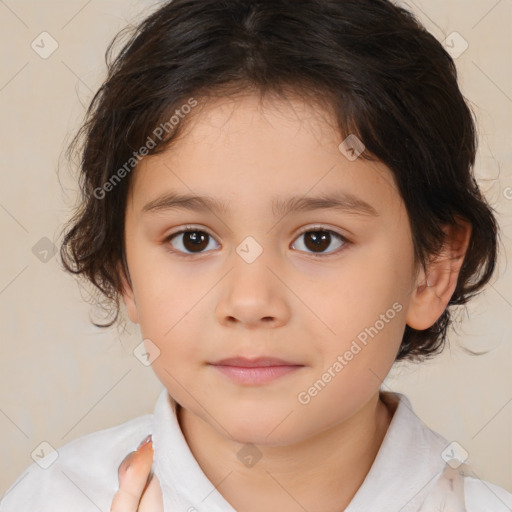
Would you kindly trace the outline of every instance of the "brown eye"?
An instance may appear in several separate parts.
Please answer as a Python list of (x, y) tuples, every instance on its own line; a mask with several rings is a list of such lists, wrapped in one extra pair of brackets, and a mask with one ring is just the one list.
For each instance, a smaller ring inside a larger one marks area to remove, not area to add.
[(168, 237), (167, 240), (177, 252), (182, 252), (186, 254), (201, 254), (210, 245), (208, 241), (214, 239), (206, 232), (199, 230), (183, 230)]
[[(308, 252), (314, 256), (326, 256), (339, 251), (335, 250), (341, 248), (350, 243), (345, 237), (331, 230), (321, 229), (311, 229), (301, 233), (297, 240), (303, 237), (304, 241), (301, 248), (299, 243), (298, 249), (303, 251)], [(215, 248), (210, 246), (214, 238), (208, 233), (198, 229), (185, 229), (167, 237), (165, 241), (173, 247), (172, 252), (180, 253), (185, 256), (197, 254), (201, 254)], [(327, 251), (330, 248), (334, 250)]]
[(305, 249), (298, 248), (301, 250), (311, 251), (312, 253), (321, 255), (331, 246), (334, 241), (338, 240), (338, 247), (335, 246), (333, 251), (328, 251), (328, 255), (337, 249), (348, 243), (344, 237), (334, 231), (319, 229), (317, 230), (309, 230), (302, 233), (301, 234), (298, 239), (304, 236), (304, 241), (302, 245)]

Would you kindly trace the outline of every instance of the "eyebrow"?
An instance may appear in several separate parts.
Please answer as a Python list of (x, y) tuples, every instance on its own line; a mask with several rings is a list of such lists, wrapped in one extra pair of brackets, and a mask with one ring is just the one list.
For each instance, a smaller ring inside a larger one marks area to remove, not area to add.
[[(284, 200), (274, 196), (272, 203), (272, 209), (274, 216), (283, 216), (289, 213), (327, 209), (338, 210), (346, 213), (377, 217), (379, 215), (375, 208), (360, 198), (348, 192), (329, 192), (316, 197), (297, 196), (288, 198)], [(228, 202), (209, 196), (200, 196), (170, 192), (158, 197), (145, 204), (142, 210), (145, 213), (165, 211), (176, 209), (184, 209), (199, 212), (206, 212), (211, 211), (222, 214), (229, 214)]]

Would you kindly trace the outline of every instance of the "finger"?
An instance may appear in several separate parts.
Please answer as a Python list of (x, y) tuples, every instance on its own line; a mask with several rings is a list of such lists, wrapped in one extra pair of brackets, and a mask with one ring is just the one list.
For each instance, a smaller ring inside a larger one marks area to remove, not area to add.
[(138, 510), (141, 512), (149, 511), (154, 512), (164, 512), (163, 499), (161, 488), (159, 484), (158, 477), (153, 474), (146, 488), (143, 493), (142, 499), (140, 501)]
[(112, 500), (111, 512), (136, 512), (138, 508), (141, 497), (148, 483), (153, 459), (153, 452), (152, 443), (151, 441), (139, 447), (137, 451), (131, 453), (124, 459), (119, 468), (118, 474), (119, 480), (119, 489)]
[(138, 508), (140, 500), (147, 483), (152, 463), (153, 453), (151, 442), (142, 446), (136, 451), (129, 454), (121, 464), (118, 471), (119, 481), (119, 489), (115, 495), (112, 503), (111, 512), (136, 512)]

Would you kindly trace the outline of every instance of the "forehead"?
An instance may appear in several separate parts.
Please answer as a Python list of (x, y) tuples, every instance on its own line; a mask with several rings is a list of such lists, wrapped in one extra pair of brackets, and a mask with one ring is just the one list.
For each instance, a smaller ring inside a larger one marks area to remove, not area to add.
[(261, 99), (259, 95), (244, 94), (234, 97), (217, 99), (201, 105), (185, 120), (186, 124), (179, 137), (161, 154), (145, 158), (133, 172), (131, 188), (133, 205), (137, 211), (165, 192), (187, 195), (207, 195), (217, 199), (227, 207), (238, 202), (248, 205), (258, 202), (272, 203), (273, 210), (282, 208), (284, 199), (291, 197), (324, 195), (329, 192), (340, 191), (374, 205), (377, 210), (382, 206), (400, 202), (390, 170), (380, 162), (366, 160), (360, 157), (351, 161), (338, 149), (342, 139), (336, 126), (334, 117), (317, 103), (311, 103), (299, 97)]

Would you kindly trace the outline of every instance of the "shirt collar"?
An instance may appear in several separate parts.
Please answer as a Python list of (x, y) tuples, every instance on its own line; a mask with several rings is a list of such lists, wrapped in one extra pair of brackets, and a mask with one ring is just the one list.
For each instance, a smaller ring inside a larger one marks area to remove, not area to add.
[[(413, 411), (410, 401), (405, 395), (396, 392), (380, 391), (380, 397), (394, 414), (380, 448), (367, 476), (344, 512), (357, 512), (363, 510), (375, 510), (382, 506), (385, 511), (413, 512), (419, 509), (433, 481), (442, 472), (445, 465), (441, 453), (448, 443), (443, 437), (426, 427)], [(156, 403), (153, 419), (154, 474), (158, 477), (162, 491), (165, 510), (190, 510), (214, 512), (236, 512), (205, 475), (191, 451), (180, 427), (177, 416), (177, 404), (164, 387)]]
[(354, 512), (364, 510), (376, 510), (376, 507), (383, 507), (382, 510), (397, 512), (417, 512), (445, 467), (441, 454), (448, 444), (447, 440), (427, 427), (415, 413), (408, 397), (398, 392), (380, 391), (380, 397), (394, 413), (386, 434), (368, 474), (347, 508), (344, 512)]
[(153, 470), (159, 481), (162, 490), (164, 506), (164, 511), (175, 510), (206, 512), (237, 512), (216, 489), (204, 473), (193, 455), (181, 430), (177, 416), (177, 403), (168, 393), (165, 387), (159, 396), (154, 410), (152, 436), (154, 451), (154, 459)]

